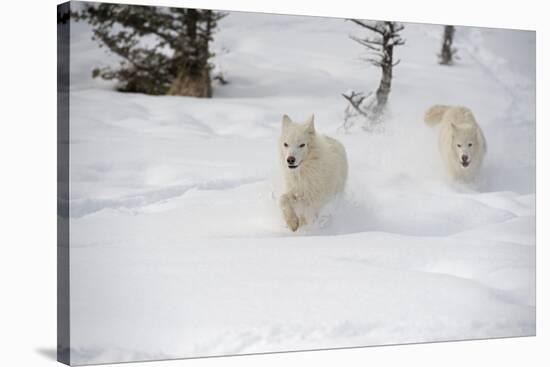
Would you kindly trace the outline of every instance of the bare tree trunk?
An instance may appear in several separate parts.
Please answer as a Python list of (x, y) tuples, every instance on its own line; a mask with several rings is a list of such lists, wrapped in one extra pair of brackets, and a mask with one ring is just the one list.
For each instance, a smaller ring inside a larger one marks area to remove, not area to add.
[(453, 57), (454, 51), (452, 46), (455, 30), (454, 26), (446, 25), (444, 29), (443, 41), (440, 56), (440, 64), (445, 65), (451, 65), (453, 62)]
[(393, 45), (389, 44), (389, 37), (386, 35), (384, 35), (383, 40), (383, 52), (384, 56), (381, 63), (382, 75), (379, 86), (376, 92), (377, 104), (375, 108), (375, 112), (379, 113), (383, 111), (387, 103), (389, 94), (391, 90), (392, 75), (393, 65)]
[(391, 91), (392, 72), (392, 68), (384, 66), (382, 69), (382, 77), (380, 81), (379, 87), (377, 88), (376, 95), (377, 103), (374, 112), (378, 113), (382, 112), (387, 103), (390, 91)]
[(375, 114), (379, 114), (382, 113), (387, 103), (391, 89), (394, 62), (393, 61), (393, 45), (390, 41), (390, 37), (393, 33), (393, 24), (389, 23), (390, 32), (384, 35), (382, 39), (382, 47), (383, 57), (380, 63), (382, 71), (382, 76), (376, 94), (377, 103), (374, 109)]
[(379, 84), (374, 94), (370, 93), (366, 96), (362, 93), (353, 91), (342, 95), (349, 103), (345, 113), (344, 129), (346, 129), (353, 124), (353, 119), (357, 116), (362, 116), (367, 120), (366, 129), (369, 129), (382, 121), (383, 114), (389, 99), (391, 88), (393, 73), (393, 67), (397, 65), (399, 61), (394, 61), (393, 51), (395, 46), (403, 45), (405, 42), (400, 36), (400, 32), (405, 28), (402, 24), (394, 22), (379, 21), (368, 21), (353, 19), (349, 19), (354, 23), (368, 30), (370, 34), (362, 38), (351, 36), (353, 40), (366, 47), (370, 52), (370, 57), (365, 60), (376, 66), (381, 68), (382, 74)]

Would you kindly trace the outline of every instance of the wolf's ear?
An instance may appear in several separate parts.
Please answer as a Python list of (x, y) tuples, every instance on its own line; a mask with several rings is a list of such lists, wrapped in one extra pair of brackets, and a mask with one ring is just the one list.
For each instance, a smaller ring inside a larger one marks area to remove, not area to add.
[(306, 122), (306, 132), (313, 135), (314, 133), (315, 135), (314, 117), (313, 113), (308, 119)]
[(292, 121), (289, 116), (285, 114), (282, 119), (282, 127), (285, 128), (289, 125)]

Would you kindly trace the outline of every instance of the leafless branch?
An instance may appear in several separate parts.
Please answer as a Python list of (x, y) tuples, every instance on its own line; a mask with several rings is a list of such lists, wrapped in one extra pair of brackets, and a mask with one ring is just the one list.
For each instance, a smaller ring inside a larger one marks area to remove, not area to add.
[(381, 46), (383, 45), (383, 41), (378, 39), (360, 38), (355, 36), (350, 36), (351, 39), (363, 45), (374, 45)]
[(350, 95), (346, 95), (344, 92), (342, 95), (359, 114), (365, 117), (367, 117), (367, 113), (366, 112), (362, 110), (361, 105), (363, 102), (370, 94), (366, 96), (362, 93), (358, 93), (353, 91), (351, 91)]
[(395, 24), (394, 27), (393, 31), (395, 32), (399, 32), (403, 30), (404, 29), (404, 25), (401, 23), (393, 23)]
[(356, 24), (368, 29), (374, 32), (378, 33), (382, 35), (384, 34), (384, 30), (377, 28), (379, 27), (373, 26), (368, 24), (363, 21), (356, 19), (348, 19)]

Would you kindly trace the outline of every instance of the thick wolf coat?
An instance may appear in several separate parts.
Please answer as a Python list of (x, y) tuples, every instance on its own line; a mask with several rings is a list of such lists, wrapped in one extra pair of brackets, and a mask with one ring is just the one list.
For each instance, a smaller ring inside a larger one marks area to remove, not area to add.
[(344, 190), (348, 172), (347, 158), (344, 146), (333, 138), (317, 133), (314, 126), (314, 119), (313, 115), (304, 123), (294, 122), (285, 114), (282, 120), (282, 130), (279, 142), (279, 152), (285, 184), (285, 189), (279, 200), (279, 204), (286, 224), (294, 232), (300, 227), (312, 222), (317, 218), (322, 207), (335, 196)]
[(482, 165), (484, 157), (487, 151), (487, 144), (484, 135), (471, 110), (465, 107), (456, 106), (434, 105), (426, 111), (424, 120), (430, 126), (440, 123), (442, 124), (439, 135), (439, 149), (443, 160), (452, 178), (456, 180), (467, 181), (471, 181), (476, 178)]

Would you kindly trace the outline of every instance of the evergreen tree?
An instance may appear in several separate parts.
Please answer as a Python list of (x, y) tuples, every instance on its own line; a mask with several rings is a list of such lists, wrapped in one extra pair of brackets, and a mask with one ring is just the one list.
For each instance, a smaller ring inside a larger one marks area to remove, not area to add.
[(167, 94), (200, 97), (211, 97), (212, 93), (210, 72), (213, 66), (209, 61), (213, 55), (209, 48), (218, 21), (227, 14), (209, 10), (113, 4), (86, 4), (84, 9), (74, 14), (76, 20), (83, 19), (93, 26), (93, 38), (123, 59), (118, 68), (108, 67), (94, 69), (93, 76), (109, 80), (114, 79), (119, 81), (118, 89), (122, 91), (161, 95)]

